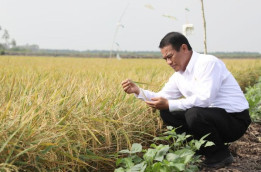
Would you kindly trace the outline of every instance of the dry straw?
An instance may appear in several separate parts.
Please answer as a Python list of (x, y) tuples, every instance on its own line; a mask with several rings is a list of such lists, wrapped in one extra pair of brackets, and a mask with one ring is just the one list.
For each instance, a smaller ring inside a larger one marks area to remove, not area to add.
[[(160, 90), (162, 83), (167, 80), (173, 73), (162, 60), (150, 60), (134, 59), (130, 60), (98, 59), (64, 58), (20, 57), (0, 56), (0, 155), (0, 171), (18, 171), (60, 171), (96, 171), (113, 170), (115, 164), (114, 153), (131, 145), (136, 142), (146, 145), (153, 136), (159, 133), (162, 123), (159, 116), (154, 114), (147, 110), (147, 106), (131, 96), (126, 95), (119, 84), (125, 77), (136, 78), (145, 82), (140, 84), (151, 86), (152, 82), (154, 91)], [(260, 61), (247, 60), (243, 62), (228, 61), (227, 66), (234, 66), (233, 74), (241, 73), (235, 77), (240, 78), (242, 74), (246, 75), (252, 72), (251, 77), (245, 77), (244, 85), (252, 81), (261, 71), (251, 69), (260, 69)]]

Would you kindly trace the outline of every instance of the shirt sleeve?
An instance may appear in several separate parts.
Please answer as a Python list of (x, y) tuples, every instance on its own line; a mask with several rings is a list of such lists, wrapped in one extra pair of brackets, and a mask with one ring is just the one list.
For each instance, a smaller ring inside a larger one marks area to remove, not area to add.
[(211, 103), (216, 96), (221, 86), (222, 80), (222, 71), (223, 69), (221, 63), (219, 63), (215, 60), (216, 61), (209, 61), (205, 62), (198, 67), (195, 72), (194, 78), (192, 79), (195, 79), (195, 84), (193, 87), (193, 93), (191, 96), (184, 98), (176, 100), (169, 100), (169, 110), (172, 111), (180, 110), (184, 110), (188, 109), (192, 107), (208, 107), (212, 104)]
[(139, 95), (136, 95), (137, 98), (144, 100), (151, 100), (151, 98), (157, 97), (161, 97), (165, 98), (169, 100), (172, 99), (176, 99), (182, 96), (182, 95), (179, 90), (177, 86), (176, 77), (175, 72), (170, 78), (169, 80), (160, 91), (156, 93), (157, 92), (148, 91), (150, 90), (145, 90), (140, 88), (140, 92)]

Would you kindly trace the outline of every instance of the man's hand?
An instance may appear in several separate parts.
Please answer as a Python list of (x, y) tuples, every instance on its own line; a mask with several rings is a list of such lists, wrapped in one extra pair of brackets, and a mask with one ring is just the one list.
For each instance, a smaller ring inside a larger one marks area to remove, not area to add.
[(164, 110), (169, 109), (169, 107), (168, 100), (164, 98), (160, 97), (155, 97), (157, 98), (151, 98), (152, 101), (146, 101), (147, 105), (153, 108), (159, 109), (160, 110)]
[(140, 91), (138, 86), (135, 84), (129, 79), (126, 80), (121, 83), (123, 88), (125, 92), (129, 94), (134, 93), (138, 95), (139, 95)]

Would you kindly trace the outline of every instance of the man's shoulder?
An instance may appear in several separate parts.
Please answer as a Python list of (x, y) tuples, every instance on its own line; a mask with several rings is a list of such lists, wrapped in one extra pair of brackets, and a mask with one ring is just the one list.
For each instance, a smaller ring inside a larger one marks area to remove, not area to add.
[(216, 56), (208, 54), (207, 55), (205, 54), (199, 54), (198, 61), (197, 59), (197, 64), (201, 65), (202, 64), (214, 63), (218, 63), (222, 61), (216, 57)]
[(215, 66), (216, 69), (223, 70), (224, 72), (227, 71), (225, 63), (221, 60), (215, 56), (211, 55), (200, 54), (198, 59), (195, 65), (195, 69), (199, 70), (200, 71), (201, 71), (207, 68), (213, 68)]
[(216, 56), (209, 54), (199, 54), (199, 59), (207, 61), (214, 61), (219, 60)]

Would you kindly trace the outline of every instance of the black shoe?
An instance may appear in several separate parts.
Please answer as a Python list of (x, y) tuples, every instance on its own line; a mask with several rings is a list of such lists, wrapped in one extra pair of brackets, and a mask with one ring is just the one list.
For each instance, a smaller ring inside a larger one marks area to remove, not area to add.
[(203, 165), (209, 168), (216, 168), (216, 169), (224, 167), (231, 164), (234, 160), (232, 155), (229, 152), (229, 155), (224, 158), (220, 160), (215, 160), (215, 158), (206, 158), (206, 159), (203, 163)]

